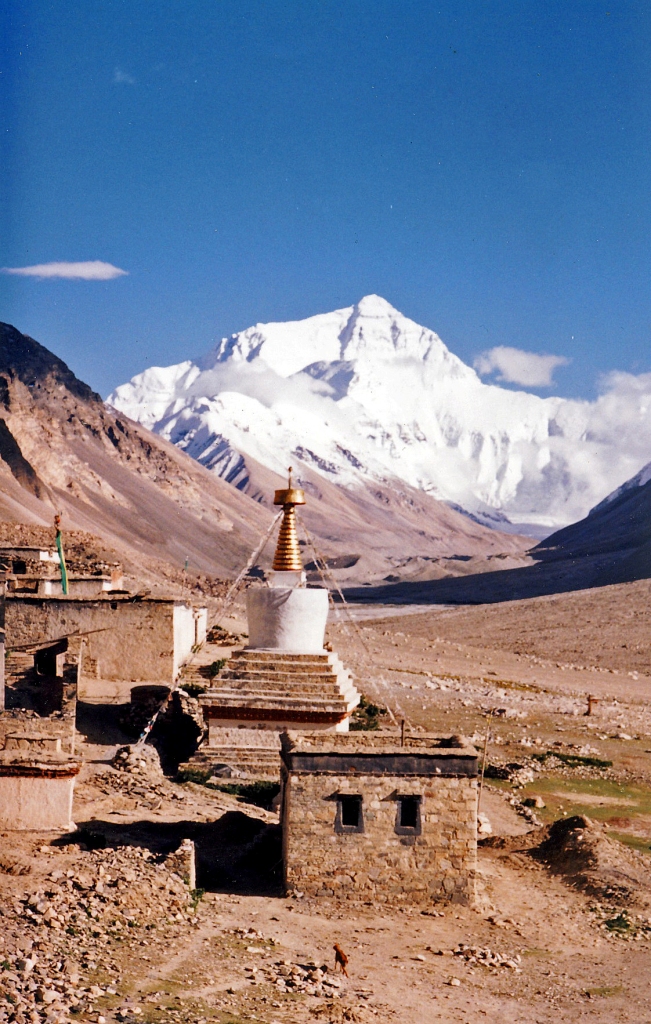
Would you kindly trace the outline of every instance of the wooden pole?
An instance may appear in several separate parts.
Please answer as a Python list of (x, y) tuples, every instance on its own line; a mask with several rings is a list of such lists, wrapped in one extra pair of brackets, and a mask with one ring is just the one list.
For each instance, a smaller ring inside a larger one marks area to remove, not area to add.
[(493, 708), (488, 714), (483, 754), (482, 769), (481, 773), (477, 809), (477, 813), (479, 813), (483, 791), (484, 779), (487, 755), (487, 750), (490, 732), (490, 723), (493, 713)]

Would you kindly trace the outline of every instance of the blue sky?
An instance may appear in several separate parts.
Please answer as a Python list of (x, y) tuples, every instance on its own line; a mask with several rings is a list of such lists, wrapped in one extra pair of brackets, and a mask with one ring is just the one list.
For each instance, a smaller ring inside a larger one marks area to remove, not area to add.
[(350, 304), (368, 292), (378, 292), (413, 319), (432, 328), (468, 363), (484, 350), (503, 345), (571, 359), (555, 370), (555, 393), (592, 397), (600, 375), (615, 368), (637, 373), (651, 371), (649, 261), (651, 246), (651, 10), (645, 2), (474, 2), (213, 0), (77, 0), (75, 4), (8, 0), (0, 15), (3, 128), (0, 158), (6, 179), (0, 233), (0, 266), (13, 268), (59, 261), (105, 261), (129, 272), (110, 281), (60, 280), (0, 274), (0, 318), (39, 339), (103, 394), (148, 365), (173, 363), (208, 350), (217, 338), (260, 321), (299, 318)]

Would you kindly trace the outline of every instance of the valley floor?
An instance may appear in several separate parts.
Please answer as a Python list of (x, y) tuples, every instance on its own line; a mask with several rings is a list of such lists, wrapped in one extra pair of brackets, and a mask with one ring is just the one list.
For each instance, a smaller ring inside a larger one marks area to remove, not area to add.
[[(6, 1003), (6, 1019), (169, 1022), (294, 1024), (386, 1021), (525, 1024), (584, 1021), (651, 1021), (651, 885), (627, 897), (584, 892), (528, 852), (526, 836), (536, 818), (543, 824), (579, 813), (597, 820), (622, 854), (651, 859), (651, 661), (644, 643), (651, 625), (647, 583), (485, 608), (438, 608), (381, 618), (356, 609), (357, 624), (333, 622), (328, 635), (369, 700), (390, 707), (407, 728), (469, 735), (482, 750), (489, 725), (488, 773), (481, 804), (502, 844), (489, 840), (479, 850), (479, 900), (476, 908), (446, 907), (428, 914), (378, 906), (346, 906), (283, 898), (279, 893), (277, 816), (222, 790), (172, 781), (152, 773), (133, 776), (108, 765), (115, 746), (85, 743), (87, 762), (77, 787), (75, 818), (95, 850), (52, 843), (47, 837), (1, 837), (0, 888), (6, 978), (23, 977), (15, 955), (36, 959), (42, 991), (60, 993), (49, 1002)], [(202, 891), (190, 894), (166, 868), (162, 856), (183, 835), (195, 839)], [(311, 965), (328, 965), (327, 983), (316, 996), (277, 979), (298, 977)], [(350, 978), (331, 986), (334, 941), (348, 953)], [(32, 893), (56, 911), (48, 924), (26, 901)], [(28, 875), (6, 873), (21, 855), (33, 865)], [(523, 801), (537, 796), (546, 806), (525, 812)], [(235, 631), (245, 628), (236, 617), (224, 624)], [(599, 699), (586, 716), (588, 693)]]

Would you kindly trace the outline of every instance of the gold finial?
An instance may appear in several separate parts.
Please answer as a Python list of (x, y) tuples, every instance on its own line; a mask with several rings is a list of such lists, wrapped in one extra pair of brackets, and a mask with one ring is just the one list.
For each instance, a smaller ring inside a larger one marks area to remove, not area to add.
[(295, 505), (305, 505), (305, 497), (303, 489), (293, 487), (292, 467), (289, 467), (288, 482), (288, 488), (275, 491), (274, 504), (283, 506), (284, 513), (280, 529), (272, 567), (274, 571), (288, 571), (301, 572), (303, 568), (296, 527)]

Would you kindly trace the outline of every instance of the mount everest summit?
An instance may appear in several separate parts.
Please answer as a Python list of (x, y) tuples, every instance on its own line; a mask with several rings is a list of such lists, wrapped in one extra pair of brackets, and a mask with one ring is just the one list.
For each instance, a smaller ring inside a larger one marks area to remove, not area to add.
[(300, 477), (301, 465), (347, 488), (375, 481), (386, 484), (396, 479), (474, 513), (480, 520), (503, 528), (509, 522), (541, 534), (580, 518), (648, 461), (651, 444), (651, 383), (644, 377), (615, 374), (604, 393), (592, 402), (540, 396), (484, 383), (474, 370), (449, 351), (437, 334), (402, 315), (380, 296), (370, 295), (351, 307), (293, 322), (258, 324), (223, 340), (205, 357), (162, 368), (153, 366), (114, 390), (107, 403), (167, 439), (226, 480), (245, 490), (248, 482), (247, 456), (279, 474), (292, 462)]

